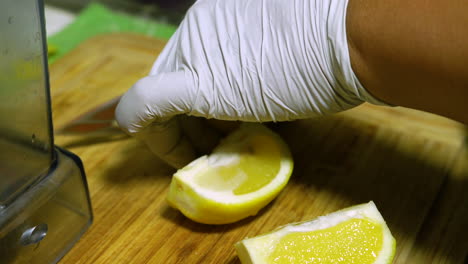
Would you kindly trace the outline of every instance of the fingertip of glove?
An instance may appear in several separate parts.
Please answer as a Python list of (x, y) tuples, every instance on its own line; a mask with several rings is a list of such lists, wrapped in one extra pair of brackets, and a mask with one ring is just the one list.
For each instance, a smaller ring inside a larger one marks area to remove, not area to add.
[(141, 79), (132, 86), (122, 97), (116, 109), (116, 120), (123, 130), (131, 134), (137, 133), (153, 122), (164, 122), (179, 114), (183, 114), (189, 112), (192, 106), (191, 86), (188, 86), (187, 76), (185, 71), (179, 71), (177, 72), (171, 72), (148, 76)]
[(136, 83), (123, 95), (118, 104), (115, 111), (115, 118), (119, 127), (123, 130), (128, 134), (134, 134), (138, 132), (144, 128), (145, 121), (149, 119), (149, 109), (147, 105), (143, 82), (144, 77)]

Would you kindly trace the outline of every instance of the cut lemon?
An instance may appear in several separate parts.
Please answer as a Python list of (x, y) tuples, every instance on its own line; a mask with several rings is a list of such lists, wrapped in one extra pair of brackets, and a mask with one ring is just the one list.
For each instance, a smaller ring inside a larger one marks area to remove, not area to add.
[(280, 228), (270, 233), (238, 242), (235, 246), (239, 257), (243, 264), (282, 263), (292, 264), (296, 263), (323, 264), (339, 263), (356, 264), (387, 264), (392, 262), (395, 250), (395, 241), (383, 218), (373, 202), (355, 206), (326, 215), (311, 221), (291, 224)]
[(167, 199), (170, 205), (179, 210), (187, 217), (197, 222), (208, 224), (222, 224), (231, 223), (256, 214), (261, 209), (274, 199), (287, 184), (293, 169), (293, 162), (288, 148), (280, 136), (261, 124), (251, 123), (245, 123), (221, 141), (209, 156), (203, 156), (195, 160), (175, 173), (171, 183)]

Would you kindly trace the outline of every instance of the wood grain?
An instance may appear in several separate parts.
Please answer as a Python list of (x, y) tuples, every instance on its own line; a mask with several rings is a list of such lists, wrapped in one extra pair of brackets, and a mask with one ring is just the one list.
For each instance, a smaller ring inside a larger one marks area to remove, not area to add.
[[(130, 138), (71, 136), (56, 135), (56, 144), (67, 148), (82, 158), (89, 183), (95, 219), (93, 225), (71, 251), (59, 263), (239, 263), (233, 245), (236, 241), (270, 231), (280, 225), (310, 219), (348, 206), (373, 200), (381, 211), (397, 240), (397, 251), (394, 263), (464, 263), (467, 256), (468, 188), (467, 147), (464, 143), (465, 127), (460, 124), (438, 116), (403, 108), (378, 107), (366, 104), (336, 115), (315, 119), (281, 123), (273, 125), (291, 147), (295, 161), (295, 168), (291, 181), (279, 197), (257, 215), (234, 224), (218, 226), (196, 224), (167, 206), (165, 199), (173, 170), (155, 157), (140, 143)], [(161, 41), (130, 34), (114, 34), (92, 38), (51, 66), (52, 103), (55, 127), (62, 126), (93, 107), (123, 93), (137, 80), (147, 74), (154, 60), (165, 43)]]

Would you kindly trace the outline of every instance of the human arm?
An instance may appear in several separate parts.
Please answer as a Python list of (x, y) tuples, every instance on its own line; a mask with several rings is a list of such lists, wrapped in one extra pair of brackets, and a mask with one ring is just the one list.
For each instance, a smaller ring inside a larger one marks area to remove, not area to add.
[(348, 5), (347, 28), (350, 56), (353, 69), (358, 78), (365, 88), (373, 95), (390, 104), (412, 108), (434, 113), (468, 124), (468, 6), (467, 1), (457, 0), (436, 1), (432, 0), (415, 0), (411, 1), (395, 0), (379, 0), (375, 1), (357, 0), (350, 0)]

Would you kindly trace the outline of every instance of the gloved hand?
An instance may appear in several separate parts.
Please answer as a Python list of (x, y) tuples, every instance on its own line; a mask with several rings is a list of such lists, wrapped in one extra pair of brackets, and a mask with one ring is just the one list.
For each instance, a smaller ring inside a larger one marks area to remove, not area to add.
[[(360, 84), (352, 70), (349, 57), (345, 23), (347, 0), (272, 0), (268, 1), (254, 0), (198, 0), (190, 9), (178, 29), (156, 61), (149, 76), (140, 80), (124, 95), (117, 108), (116, 118), (120, 126), (127, 132), (144, 140), (157, 155), (166, 155), (170, 152), (183, 152), (175, 146), (180, 143), (180, 130), (174, 122), (165, 123), (174, 116), (183, 114), (194, 116), (227, 120), (258, 121), (282, 121), (306, 118), (333, 113), (351, 108), (367, 101), (376, 104), (383, 104), (368, 93)], [(185, 162), (174, 166), (181, 167)], [(191, 160), (190, 153), (186, 159)]]

